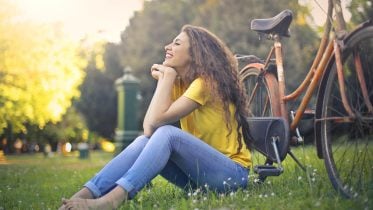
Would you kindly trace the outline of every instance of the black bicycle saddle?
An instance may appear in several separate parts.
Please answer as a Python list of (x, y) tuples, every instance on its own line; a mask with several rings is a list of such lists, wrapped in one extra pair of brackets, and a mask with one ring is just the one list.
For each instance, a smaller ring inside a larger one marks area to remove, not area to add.
[(290, 34), (289, 27), (292, 20), (293, 15), (292, 11), (287, 9), (283, 11), (274, 17), (266, 19), (255, 19), (251, 21), (251, 30), (253, 30), (261, 33), (270, 34), (277, 34), (281, 36), (290, 37)]

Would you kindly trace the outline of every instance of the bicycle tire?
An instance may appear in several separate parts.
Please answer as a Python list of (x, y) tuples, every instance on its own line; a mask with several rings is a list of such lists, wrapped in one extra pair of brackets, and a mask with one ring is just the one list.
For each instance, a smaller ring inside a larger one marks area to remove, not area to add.
[[(261, 74), (261, 70), (257, 66), (263, 64), (250, 65), (250, 64), (240, 71), (240, 77), (244, 85), (246, 93), (249, 98), (248, 106), (250, 113), (253, 117), (264, 117), (281, 116), (279, 101), (278, 90), (278, 82), (275, 76), (271, 73)], [(257, 88), (254, 93), (254, 88), (257, 84)], [(251, 96), (252, 100), (250, 101)]]
[(368, 107), (364, 101), (356, 71), (356, 66), (354, 62), (354, 52), (357, 52), (362, 62), (364, 76), (368, 93), (369, 102), (373, 104), (373, 26), (369, 26), (353, 34), (347, 40), (344, 44), (343, 50), (341, 54), (344, 74), (344, 83), (346, 87), (345, 92), (353, 112), (357, 116), (354, 118), (348, 118), (348, 114), (343, 105), (340, 92), (340, 87), (338, 84), (338, 77), (334, 57), (327, 70), (327, 81), (324, 94), (322, 99), (321, 126), (321, 132), (322, 150), (326, 169), (330, 180), (334, 188), (342, 195), (347, 198), (352, 198), (360, 196), (367, 196), (372, 193), (373, 179), (373, 113), (368, 110)]

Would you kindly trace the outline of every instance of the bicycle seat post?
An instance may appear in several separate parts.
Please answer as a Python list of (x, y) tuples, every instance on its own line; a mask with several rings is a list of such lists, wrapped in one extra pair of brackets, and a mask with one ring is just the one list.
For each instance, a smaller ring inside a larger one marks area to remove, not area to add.
[(286, 105), (286, 101), (284, 99), (286, 93), (285, 86), (285, 80), (283, 64), (282, 47), (281, 40), (281, 36), (275, 33), (274, 38), (275, 56), (277, 69), (277, 73), (279, 85), (279, 94), (280, 102), (281, 116), (284, 117), (287, 122), (289, 122)]

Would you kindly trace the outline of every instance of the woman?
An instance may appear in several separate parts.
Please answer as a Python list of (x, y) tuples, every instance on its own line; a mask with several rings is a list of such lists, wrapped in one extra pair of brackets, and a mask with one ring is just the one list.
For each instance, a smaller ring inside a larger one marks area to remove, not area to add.
[[(169, 45), (165, 46), (165, 59), (163, 64), (154, 64), (151, 68), (151, 76), (157, 80), (157, 86), (143, 123), (144, 135), (138, 137), (124, 150), (110, 162), (93, 178), (85, 184), (83, 188), (69, 199), (63, 201), (62, 209), (110, 209), (117, 208), (124, 201), (132, 198), (148, 183), (159, 174), (172, 183), (184, 189), (206, 188), (219, 192), (233, 191), (247, 186), (248, 172), (251, 162), (248, 147), (249, 142), (245, 141), (241, 132), (246, 126), (245, 96), (237, 74), (237, 64), (235, 58), (222, 41), (206, 29), (189, 25), (185, 25), (178, 36)], [(168, 125), (179, 120), (181, 124), (181, 129)]]

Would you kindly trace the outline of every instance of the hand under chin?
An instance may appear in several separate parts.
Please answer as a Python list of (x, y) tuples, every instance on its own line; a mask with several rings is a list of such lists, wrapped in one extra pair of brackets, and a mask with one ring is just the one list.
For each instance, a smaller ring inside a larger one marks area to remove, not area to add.
[(164, 61), (163, 61), (162, 65), (169, 67), (173, 67), (169, 64), (168, 65), (168, 61), (166, 60)]

